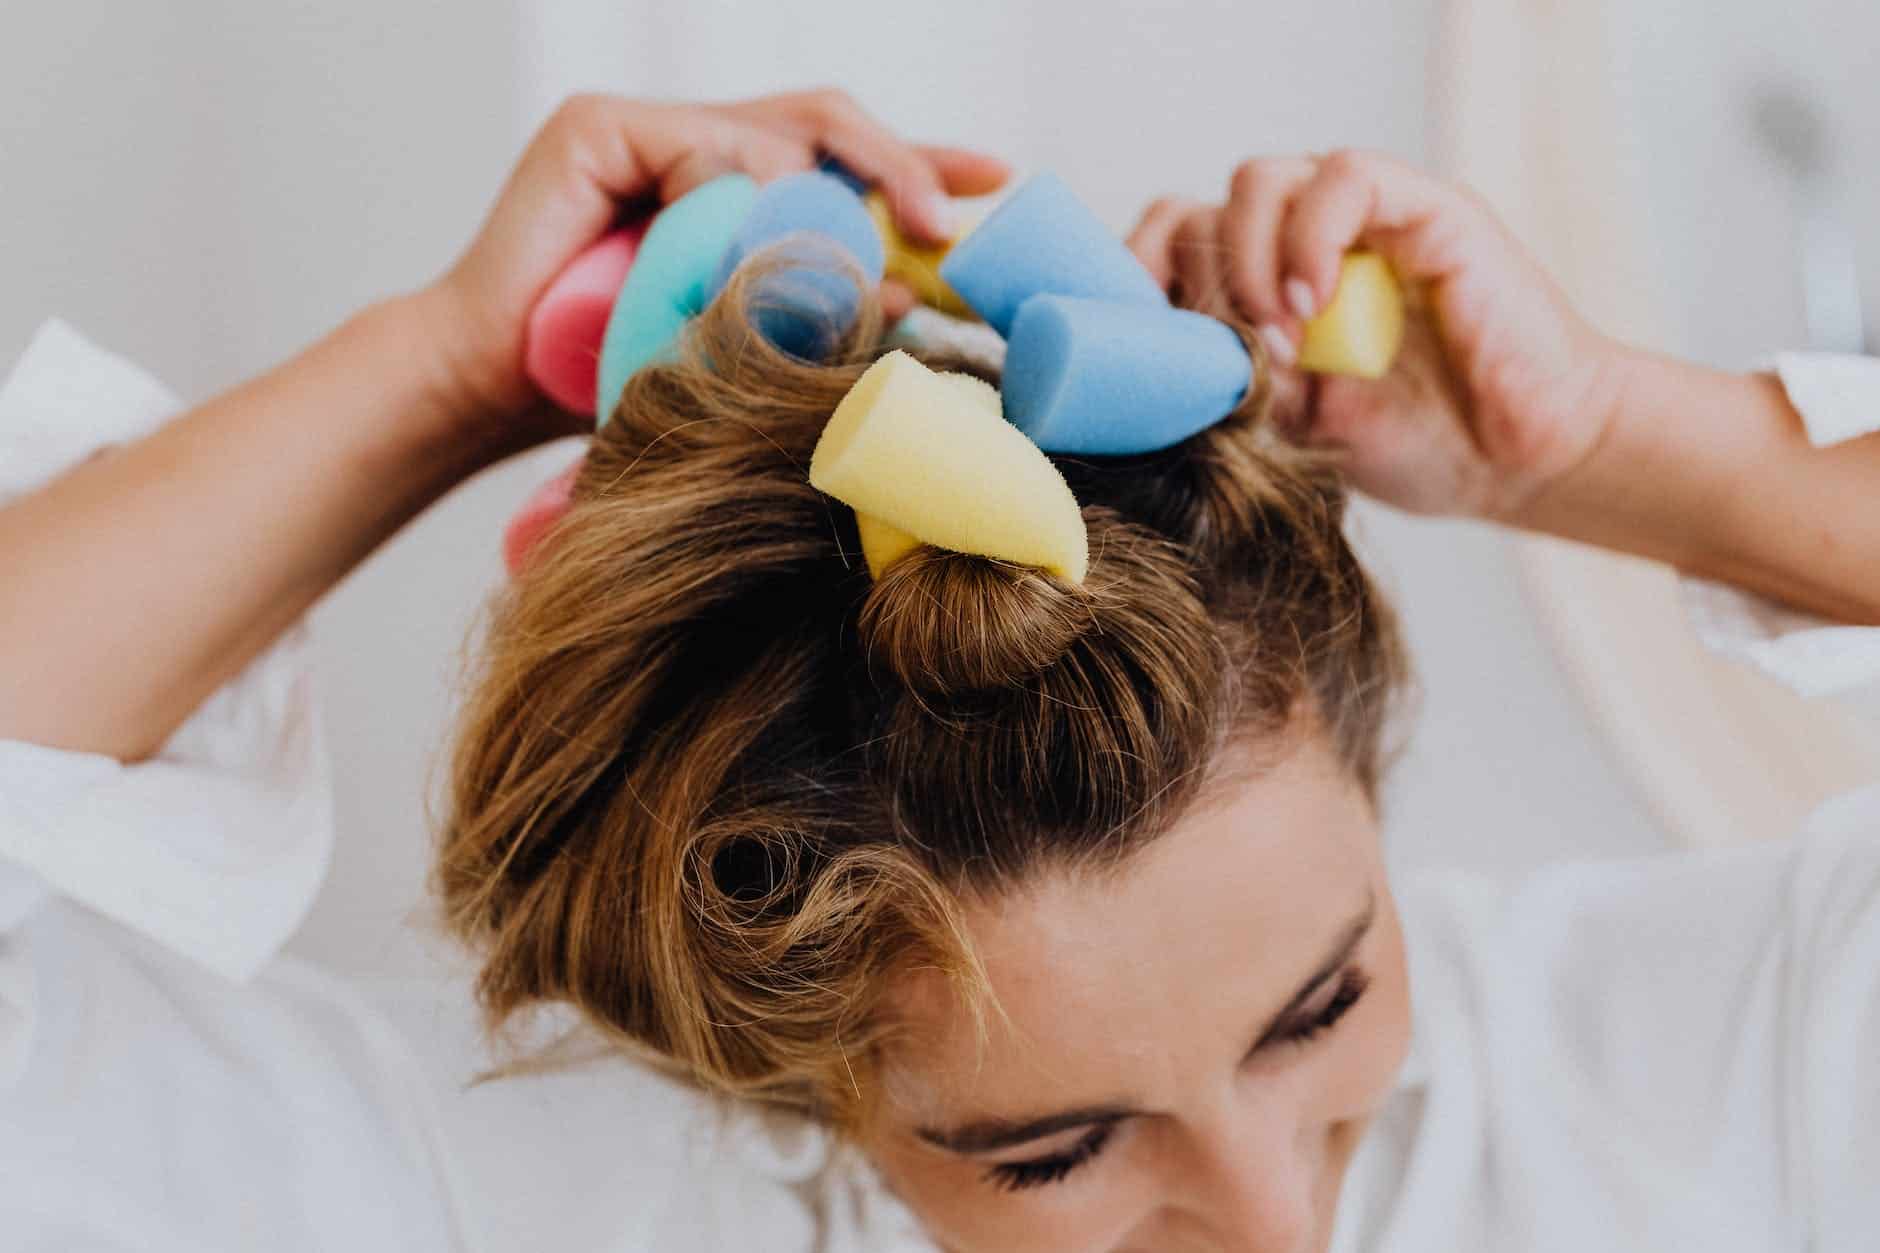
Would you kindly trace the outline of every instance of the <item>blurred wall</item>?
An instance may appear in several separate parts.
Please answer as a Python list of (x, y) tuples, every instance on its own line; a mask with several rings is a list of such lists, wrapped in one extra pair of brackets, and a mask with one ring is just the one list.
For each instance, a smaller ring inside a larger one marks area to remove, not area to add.
[[(596, 87), (674, 97), (733, 95), (832, 81), (849, 89), (892, 124), (923, 137), (984, 144), (1024, 165), (1061, 171), (1120, 231), (1153, 193), (1219, 194), (1233, 162), (1249, 153), (1362, 145), (1422, 157), (1436, 0), (1326, 0), (1310, 5), (1096, 1), (885, 8), (853, 0), (784, 6), (714, 3), (449, 4), (442, 0), (359, 0), (259, 5), (213, 0), (155, 11), (77, 0), (35, 12), (32, 37), (0, 44), (0, 167), (7, 171), (7, 229), (0, 232), (0, 354), (10, 356), (42, 315), (56, 311), (198, 396), (280, 358), (370, 299), (423, 282), (468, 236), (520, 142), (564, 91)], [(1459, 861), (1509, 870), (1551, 858), (1650, 848), (1658, 839), (1567, 692), (1518, 592), (1501, 538), (1472, 524), (1420, 521), (1365, 507), (1354, 525), (1402, 607), (1425, 687), (1412, 745), (1389, 791), (1390, 840), (1400, 864)], [(408, 925), (419, 909), (427, 823), (423, 791), (434, 774), (460, 652), (480, 597), (499, 575), (495, 544), (506, 513), (533, 482), (575, 454), (570, 444), (483, 476), (434, 510), (353, 577), (315, 614), (343, 825), (332, 881), (296, 947), (387, 989), (458, 965)]]
[(1709, 0), (1656, 0), (1631, 7), (1617, 73), (1628, 119), (1642, 138), (1649, 214), (1663, 280), (1676, 299), (1680, 351), (1728, 368), (1745, 368), (1780, 348), (1806, 347), (1796, 244), (1797, 185), (1771, 146), (1768, 104), (1773, 97), (1788, 101), (1786, 131), (1795, 131), (1795, 105), (1814, 115), (1827, 201), (1837, 204), (1855, 238), (1855, 269), (1865, 306), (1869, 352), (1880, 350), (1880, 141), (1880, 79), (1875, 76), (1875, 49), (1880, 47), (1880, 7), (1869, 0), (1812, 0), (1792, 6)]

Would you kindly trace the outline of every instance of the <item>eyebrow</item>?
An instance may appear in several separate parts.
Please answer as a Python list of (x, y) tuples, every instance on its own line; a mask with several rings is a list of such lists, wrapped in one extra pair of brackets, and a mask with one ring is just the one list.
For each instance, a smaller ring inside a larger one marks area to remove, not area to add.
[[(977, 1119), (951, 1129), (918, 1128), (916, 1134), (922, 1141), (958, 1154), (980, 1154), (1011, 1148), (1077, 1127), (1114, 1123), (1143, 1112), (1123, 1104), (1108, 1103), (1061, 1111), (1037, 1117)], [(1373, 888), (1362, 909), (1340, 929), (1322, 960), (1286, 1004), (1269, 1016), (1247, 1053), (1248, 1058), (1271, 1044), (1307, 1000), (1346, 964), (1375, 921), (1377, 901)]]

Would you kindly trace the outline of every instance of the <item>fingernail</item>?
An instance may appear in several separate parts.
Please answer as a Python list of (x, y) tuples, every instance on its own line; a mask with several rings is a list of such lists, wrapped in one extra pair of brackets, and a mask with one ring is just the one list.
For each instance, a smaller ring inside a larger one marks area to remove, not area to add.
[(917, 202), (917, 212), (933, 237), (938, 241), (952, 237), (955, 215), (954, 206), (946, 196), (938, 193), (927, 193), (920, 196)]
[(1276, 325), (1269, 324), (1260, 327), (1257, 332), (1272, 359), (1281, 366), (1290, 366), (1296, 359), (1296, 350), (1291, 340), (1283, 330)]
[(1284, 291), (1288, 305), (1293, 313), (1302, 320), (1310, 320), (1317, 312), (1316, 297), (1310, 285), (1303, 278), (1294, 277), (1287, 280), (1284, 285)]

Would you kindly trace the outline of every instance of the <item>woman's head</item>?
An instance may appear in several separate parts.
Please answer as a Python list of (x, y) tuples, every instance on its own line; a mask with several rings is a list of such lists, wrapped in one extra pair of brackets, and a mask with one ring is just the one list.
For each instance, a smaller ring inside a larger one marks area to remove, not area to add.
[[(710, 1090), (796, 1109), (857, 1138), (941, 1238), (961, 1248), (1244, 1247), (1304, 1248), (1357, 1130), (1387, 1087), (1406, 1032), (1401, 952), (1371, 817), (1384, 721), (1401, 669), (1390, 617), (1341, 535), (1342, 489), (1324, 463), (1270, 444), (1254, 406), (1169, 451), (1121, 459), (1056, 458), (1084, 509), (1092, 560), (1083, 585), (983, 558), (922, 547), (871, 580), (849, 511), (808, 485), (809, 455), (836, 405), (879, 349), (880, 317), (870, 306), (830, 363), (811, 365), (780, 355), (749, 329), (753, 276), (742, 274), (691, 330), (684, 360), (640, 372), (596, 440), (575, 485), (573, 508), (497, 606), (459, 745), (438, 878), (451, 924), (484, 953), (481, 993), (495, 1020), (541, 1002), (570, 1002), (609, 1036)], [(1369, 979), (1358, 1030), (1322, 1031)]]

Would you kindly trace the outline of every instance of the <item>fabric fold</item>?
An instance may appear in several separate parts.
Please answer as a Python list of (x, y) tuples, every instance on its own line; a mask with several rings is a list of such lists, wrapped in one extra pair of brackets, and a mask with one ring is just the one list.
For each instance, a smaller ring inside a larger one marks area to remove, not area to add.
[[(296, 628), (208, 700), (149, 761), (129, 765), (101, 755), (0, 739), (0, 854), (18, 885), (23, 871), (42, 889), (78, 902), (229, 978), (246, 979), (263, 966), (301, 923), (324, 879), (333, 839), (327, 760), (302, 628)], [(57, 476), (103, 447), (145, 436), (180, 411), (179, 400), (151, 376), (54, 319), (42, 326), (0, 391), (0, 503)], [(28, 899), (24, 887), (7, 895), (16, 902)]]

